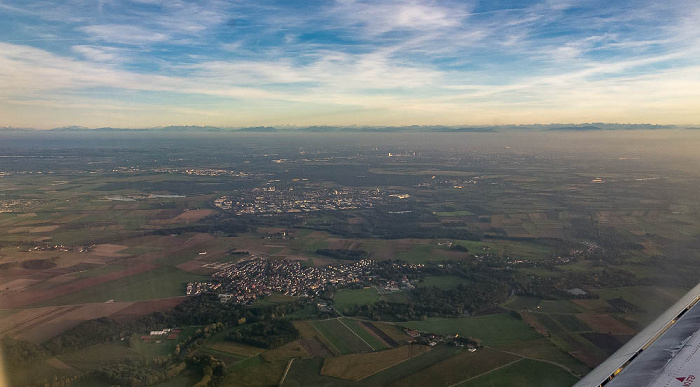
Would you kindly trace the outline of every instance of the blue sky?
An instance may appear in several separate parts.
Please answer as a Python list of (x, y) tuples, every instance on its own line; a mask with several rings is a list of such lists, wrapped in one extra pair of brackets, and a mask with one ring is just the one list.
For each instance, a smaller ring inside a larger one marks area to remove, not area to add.
[(0, 125), (45, 128), (67, 125), (137, 127), (168, 125), (362, 125), (560, 123), (595, 122), (700, 124), (700, 3), (696, 0), (643, 1), (504, 1), (334, 1), (102, 0), (28, 1), (0, 0)]

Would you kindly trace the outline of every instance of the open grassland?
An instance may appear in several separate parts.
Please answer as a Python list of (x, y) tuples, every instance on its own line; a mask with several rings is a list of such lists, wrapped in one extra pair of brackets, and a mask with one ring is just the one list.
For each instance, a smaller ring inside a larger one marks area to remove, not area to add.
[(336, 319), (330, 319), (332, 320), (311, 321), (311, 325), (329, 341), (331, 342), (333, 346), (339, 350), (341, 354), (346, 354), (372, 351), (372, 347), (340, 321)]
[(275, 349), (269, 350), (262, 353), (262, 357), (269, 362), (283, 360), (287, 360), (295, 358), (307, 357), (311, 355), (304, 349), (299, 340), (297, 340), (286, 344)]
[(296, 297), (285, 295), (282, 293), (277, 292), (273, 292), (269, 297), (260, 298), (255, 300), (252, 307), (258, 307), (289, 303), (295, 301), (299, 298)]
[(147, 358), (132, 350), (122, 343), (108, 343), (106, 344), (101, 344), (90, 347), (58, 356), (60, 360), (82, 371), (88, 371), (99, 368), (104, 365), (115, 363), (121, 363), (128, 358), (139, 361), (145, 360)]
[(408, 250), (396, 253), (396, 258), (410, 263), (425, 263), (435, 261), (445, 260), (445, 257), (441, 251), (434, 252), (436, 246), (429, 244), (412, 244)]
[(524, 359), (515, 362), (508, 366), (458, 384), (459, 387), (469, 387), (510, 386), (514, 387), (525, 386), (552, 387), (568, 387), (577, 382), (576, 378), (560, 368), (553, 365), (533, 360)]
[(567, 300), (541, 300), (533, 311), (544, 313), (579, 313), (583, 310), (579, 306), (572, 302)]
[(374, 288), (367, 288), (363, 289), (342, 289), (335, 293), (334, 300), (334, 304), (337, 309), (342, 312), (345, 309), (354, 307), (356, 305), (370, 304), (379, 301), (380, 297)]
[(579, 375), (584, 375), (590, 371), (590, 368), (552, 343), (549, 339), (543, 337), (536, 339), (517, 342), (502, 346), (498, 346), (499, 350), (510, 352), (517, 355), (528, 358), (539, 359), (554, 362), (570, 369), (575, 373)]
[(287, 366), (287, 360), (268, 362), (261, 356), (256, 356), (241, 361), (227, 368), (227, 375), (223, 381), (218, 385), (223, 386), (274, 386), (279, 383)]
[(387, 369), (397, 364), (429, 351), (428, 347), (424, 346), (403, 346), (398, 348), (382, 351), (363, 354), (353, 354), (335, 357), (326, 358), (321, 373), (323, 375), (352, 380), (361, 380), (380, 371)]
[(205, 345), (205, 348), (210, 348), (219, 351), (239, 356), (246, 357), (256, 356), (263, 352), (263, 349), (255, 347), (237, 343), (223, 339), (219, 340), (213, 340)]
[(639, 311), (632, 313), (635, 319), (639, 320), (642, 325), (648, 324), (682, 296), (675, 288), (668, 289), (650, 286), (634, 286), (632, 287), (624, 287), (608, 289), (602, 289), (595, 291), (599, 296), (606, 300), (621, 298), (639, 308)]
[(395, 383), (392, 386), (400, 387), (407, 386), (451, 385), (472, 378), (494, 369), (510, 363), (520, 358), (519, 357), (498, 351), (485, 348), (474, 353), (464, 350), (456, 355), (451, 357)]
[(541, 300), (539, 298), (522, 296), (514, 296), (510, 298), (501, 306), (516, 311), (527, 310), (535, 308), (539, 304)]
[(539, 337), (536, 332), (520, 319), (514, 317), (509, 314), (496, 314), (479, 317), (469, 318), (429, 318), (423, 321), (414, 321), (402, 323), (405, 327), (425, 332), (444, 334), (458, 334), (464, 337), (472, 337), (480, 340), (486, 345), (492, 346), (505, 345), (514, 342), (532, 339)]

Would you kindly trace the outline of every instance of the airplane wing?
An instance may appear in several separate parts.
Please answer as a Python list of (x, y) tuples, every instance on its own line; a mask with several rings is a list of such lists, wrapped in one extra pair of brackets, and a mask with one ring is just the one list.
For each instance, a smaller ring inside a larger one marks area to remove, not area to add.
[(652, 323), (633, 338), (610, 357), (578, 382), (574, 387), (681, 387), (700, 386), (700, 302), (700, 283)]

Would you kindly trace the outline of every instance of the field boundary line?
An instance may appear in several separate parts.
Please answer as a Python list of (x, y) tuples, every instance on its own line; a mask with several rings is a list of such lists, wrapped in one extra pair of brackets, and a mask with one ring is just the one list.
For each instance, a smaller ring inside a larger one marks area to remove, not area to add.
[(357, 337), (369, 347), (373, 352), (377, 350), (365, 340), (360, 336), (346, 324), (341, 320), (341, 318), (336, 319), (344, 326), (349, 330)]
[(314, 330), (318, 332), (324, 340), (328, 342), (337, 352), (338, 354), (342, 355), (342, 353), (325, 335), (315, 326), (316, 325), (312, 323), (310, 324), (314, 329)]
[[(375, 375), (394, 367), (398, 366), (398, 365), (408, 361), (432, 351), (432, 348), (428, 348), (428, 351), (421, 353), (416, 356), (412, 356), (392, 365), (386, 367), (366, 376), (360, 379), (357, 379), (358, 382)], [(401, 347), (396, 347), (399, 348)]]
[(12, 334), (15, 335), (21, 334), (38, 326), (49, 322), (54, 319), (83, 308), (83, 305), (77, 305), (73, 306), (67, 306), (67, 308), (62, 310), (49, 316), (44, 316), (37, 321), (30, 321), (24, 324), (20, 327), (14, 327), (17, 328)]
[[(36, 319), (40, 319), (45, 317), (51, 314), (56, 313), (66, 308), (66, 306), (50, 306), (46, 308), (54, 308), (50, 310), (42, 313), (36, 316), (32, 316), (26, 317), (22, 320), (13, 324), (8, 327), (3, 327), (0, 331), (0, 333), (7, 333), (23, 325), (31, 322)], [(29, 310), (34, 308), (24, 309)]]
[(530, 357), (519, 354), (512, 352), (498, 349), (485, 346), (487, 348), (509, 354), (521, 357), (522, 358), (551, 364), (556, 366), (564, 370), (573, 376), (579, 379), (582, 377), (577, 374), (574, 370), (562, 364), (549, 360)]
[(472, 377), (453, 384), (448, 387), (454, 387), (466, 382), (470, 381), (474, 379), (478, 378), (496, 371), (507, 367), (521, 361), (525, 359), (526, 358), (522, 357), (518, 359), (511, 362), (490, 370), (488, 371)]
[(278, 385), (280, 387), (282, 386), (294, 360), (296, 359), (294, 358), (292, 358), (288, 363), (284, 372)]

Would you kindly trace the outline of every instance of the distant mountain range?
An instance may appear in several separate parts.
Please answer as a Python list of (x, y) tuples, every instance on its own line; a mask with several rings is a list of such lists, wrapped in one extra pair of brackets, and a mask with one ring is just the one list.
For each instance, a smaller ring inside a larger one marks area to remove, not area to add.
[(90, 128), (82, 126), (67, 126), (44, 130), (39, 130), (30, 128), (0, 127), (0, 132), (46, 131), (51, 132), (144, 132), (177, 133), (212, 132), (239, 132), (260, 133), (285, 132), (336, 133), (464, 133), (470, 132), (475, 133), (529, 131), (533, 132), (540, 131), (575, 132), (629, 130), (641, 130), (700, 129), (696, 127), (688, 127), (673, 125), (597, 123), (588, 123), (586, 124), (549, 124), (515, 125), (469, 126), (414, 125), (410, 126), (285, 126), (279, 127), (267, 126), (235, 128), (237, 127), (195, 126), (190, 125), (141, 128), (118, 128), (110, 127)]

